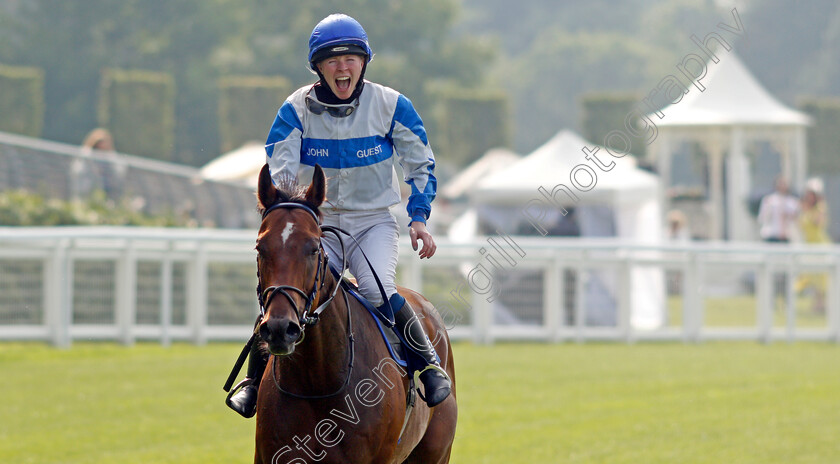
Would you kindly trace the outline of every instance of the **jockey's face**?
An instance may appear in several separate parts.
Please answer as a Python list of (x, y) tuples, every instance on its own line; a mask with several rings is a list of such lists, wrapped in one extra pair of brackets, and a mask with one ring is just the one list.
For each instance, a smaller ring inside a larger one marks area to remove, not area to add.
[(327, 58), (317, 63), (317, 67), (332, 91), (338, 98), (344, 100), (350, 98), (357, 84), (361, 74), (364, 60), (364, 57), (357, 55), (340, 55)]

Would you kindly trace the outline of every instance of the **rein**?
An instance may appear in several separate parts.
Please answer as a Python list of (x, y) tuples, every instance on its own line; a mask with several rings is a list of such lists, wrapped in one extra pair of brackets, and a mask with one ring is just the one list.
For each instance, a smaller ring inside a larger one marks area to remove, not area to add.
[(344, 298), (347, 310), (348, 336), (349, 343), (348, 366), (348, 372), (342, 385), (332, 393), (320, 395), (305, 395), (293, 393), (285, 389), (281, 386), (275, 373), (275, 366), (278, 360), (276, 356), (272, 356), (272, 360), (270, 370), (270, 374), (277, 389), (282, 393), (288, 396), (298, 399), (310, 400), (331, 398), (340, 394), (348, 385), (352, 376), (355, 354), (355, 340), (352, 328), (352, 318), (347, 293), (342, 290), (342, 294)]

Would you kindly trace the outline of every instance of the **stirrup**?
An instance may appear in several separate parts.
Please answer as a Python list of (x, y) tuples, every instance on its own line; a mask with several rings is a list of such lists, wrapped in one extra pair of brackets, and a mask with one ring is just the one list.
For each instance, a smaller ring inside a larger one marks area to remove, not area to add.
[(230, 399), (243, 388), (254, 384), (254, 379), (246, 378), (232, 387), (225, 400), (225, 404), (231, 407)]
[[(446, 371), (438, 364), (429, 364), (417, 373), (418, 377), (424, 373), (429, 370), (433, 370), (438, 372), (443, 375), (444, 379), (449, 383), (451, 389), (452, 382), (450, 377)], [(417, 392), (418, 394), (424, 402), (428, 402), (423, 392), (417, 387)]]
[(418, 372), (418, 375), (425, 373), (428, 370), (435, 370), (441, 373), (445, 378), (445, 379), (451, 383), (451, 379), (446, 371), (439, 365), (435, 363), (436, 364), (429, 364), (424, 368)]

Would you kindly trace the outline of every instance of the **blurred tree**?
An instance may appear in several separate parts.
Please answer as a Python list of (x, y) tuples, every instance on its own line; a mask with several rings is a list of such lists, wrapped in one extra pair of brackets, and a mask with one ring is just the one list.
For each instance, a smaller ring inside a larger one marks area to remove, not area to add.
[(607, 31), (617, 34), (635, 35), (639, 28), (640, 15), (663, 1), (659, 0), (567, 0), (560, 2), (553, 0), (522, 0), (514, 2), (507, 0), (462, 0), (466, 10), (464, 23), (460, 26), (465, 32), (472, 33), (495, 34), (502, 38), (502, 47), (508, 54), (515, 56), (525, 52), (533, 45), (536, 38), (547, 29), (559, 29), (569, 33), (582, 32)]
[(656, 60), (659, 75), (663, 77), (672, 72), (674, 65), (678, 62), (688, 53), (695, 53), (696, 46), (691, 39), (692, 34), (702, 38), (714, 29), (719, 22), (733, 23), (731, 17), (728, 12), (721, 12), (714, 7), (714, 1), (704, 0), (671, 0), (652, 4), (640, 12), (638, 36), (643, 42), (656, 45), (659, 55)]
[[(96, 123), (97, 90), (102, 68), (142, 69), (173, 74), (178, 91), (175, 104), (176, 122), (175, 161), (200, 165), (219, 154), (218, 119), (218, 78), (227, 74), (282, 75), (298, 86), (315, 80), (306, 63), (308, 37), (316, 22), (337, 9), (327, 0), (296, 1), (234, 0), (182, 0), (175, 2), (142, 0), (26, 1), (0, 0), (0, 59), (7, 56), (8, 64), (41, 67), (45, 72), (46, 113), (43, 137), (77, 144)], [(340, 10), (358, 18), (367, 29), (377, 56), (367, 75), (407, 94), (422, 112), (429, 104), (424, 87), (428, 80), (446, 80), (469, 85), (482, 80), (491, 54), (481, 44), (466, 38), (453, 38), (450, 31), (458, 12), (458, 0), (431, 0), (423, 2), (395, 2), (388, 0), (347, 0)], [(270, 117), (265, 123), (266, 132), (271, 123)]]
[(464, 34), (497, 34), (502, 54), (493, 70), (491, 81), (508, 89), (512, 102), (514, 149), (527, 153), (563, 127), (574, 127), (580, 121), (578, 100), (586, 92), (597, 91), (646, 93), (663, 77), (671, 72), (678, 58), (697, 47), (689, 40), (692, 34), (703, 36), (723, 19), (713, 0), (572, 0), (561, 2), (546, 0), (522, 0), (515, 2), (500, 0), (463, 0), (465, 7), (464, 21), (457, 30)]
[(14, 56), (16, 62), (44, 68), (46, 111), (43, 135), (47, 138), (78, 144), (86, 132), (96, 125), (97, 92), (102, 69), (108, 67), (140, 69), (169, 72), (175, 76), (180, 93), (176, 104), (178, 161), (195, 162), (202, 150), (216, 152), (214, 84), (215, 72), (212, 65), (212, 55), (227, 39), (235, 23), (234, 18), (223, 13), (222, 6), (235, 7), (236, 2), (228, 0), (184, 0), (177, 2), (130, 0), (118, 2), (98, 0), (56, 2), (47, 0), (34, 0), (19, 4), (14, 21), (21, 31), (17, 34)]
[(343, 12), (355, 17), (365, 28), (375, 56), (366, 74), (368, 79), (393, 87), (409, 97), (423, 116), (433, 106), (427, 84), (441, 81), (473, 87), (484, 81), (487, 68), (494, 56), (487, 42), (467, 37), (453, 37), (451, 31), (458, 13), (457, 0), (429, 0), (422, 2), (396, 2), (388, 0), (351, 0), (343, 3), (339, 11), (329, 2), (323, 0), (304, 2), (266, 2), (259, 0), (245, 0), (256, 13), (246, 35), (237, 45), (243, 53), (230, 53), (241, 58), (240, 65), (255, 73), (287, 76), (296, 87), (313, 82), (316, 77), (310, 70), (307, 61), (308, 39), (312, 29), (319, 20), (332, 13)]
[(813, 0), (806, 2), (792, 2), (784, 0), (761, 0), (752, 6), (742, 17), (747, 33), (747, 41), (739, 52), (746, 63), (767, 88), (791, 104), (797, 95), (806, 94), (816, 95), (821, 94), (840, 95), (840, 64), (837, 59), (840, 54), (840, 4), (835, 0)]
[(840, 150), (840, 98), (812, 97), (805, 97), (800, 99), (799, 108), (812, 117), (812, 124), (808, 129), (808, 169), (810, 175), (824, 176), (828, 174), (840, 174), (840, 158), (838, 154)]
[(538, 37), (533, 47), (524, 55), (513, 61), (512, 67), (520, 71), (509, 78), (509, 88), (515, 97), (515, 147), (521, 147), (517, 151), (529, 151), (542, 143), (563, 128), (575, 128), (577, 123), (578, 98), (586, 92), (608, 90), (617, 92), (637, 90), (657, 77), (651, 74), (651, 64), (655, 59), (654, 51), (643, 43), (626, 36), (608, 33), (585, 33), (569, 34), (559, 30), (550, 30)]
[[(101, 69), (111, 67), (172, 73), (177, 90), (175, 160), (198, 165), (219, 154), (218, 117), (218, 78), (227, 75), (286, 76), (294, 88), (314, 80), (306, 62), (307, 39), (315, 23), (331, 12), (342, 11), (358, 18), (367, 29), (376, 56), (367, 76), (406, 93), (425, 117), (433, 106), (430, 88), (442, 83), (471, 88), (502, 87), (510, 93), (514, 148), (522, 153), (536, 147), (557, 130), (579, 122), (577, 100), (582, 92), (597, 90), (647, 92), (673, 68), (679, 58), (695, 50), (691, 35), (705, 36), (721, 22), (732, 24), (731, 3), (713, 0), (472, 0), (430, 0), (422, 2), (399, 2), (391, 0), (345, 0), (338, 9), (329, 1), (255, 0), (120, 0), (0, 0), (0, 61), (7, 65), (41, 67), (45, 76), (45, 137), (77, 144), (96, 123), (97, 91)], [(792, 2), (785, 0), (756, 0), (737, 3), (748, 39), (734, 46), (767, 89), (791, 103), (797, 94), (840, 94), (840, 4), (835, 0)], [(428, 121), (430, 132), (436, 131), (435, 121)]]

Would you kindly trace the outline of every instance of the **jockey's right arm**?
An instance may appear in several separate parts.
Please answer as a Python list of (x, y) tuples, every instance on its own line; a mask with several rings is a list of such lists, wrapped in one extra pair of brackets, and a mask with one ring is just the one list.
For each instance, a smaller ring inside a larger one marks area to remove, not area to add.
[(301, 138), (303, 129), (300, 117), (292, 103), (288, 99), (279, 109), (269, 133), (265, 146), (267, 158), (266, 162), (269, 166), (273, 182), (277, 186), (289, 181), (294, 181), (297, 177), (300, 161)]

